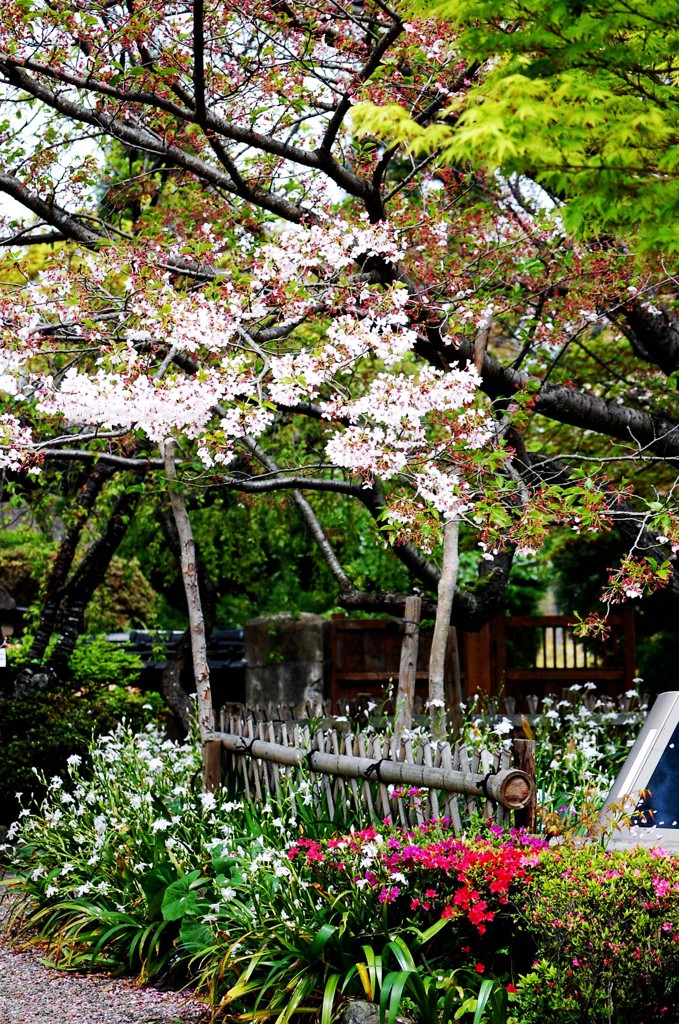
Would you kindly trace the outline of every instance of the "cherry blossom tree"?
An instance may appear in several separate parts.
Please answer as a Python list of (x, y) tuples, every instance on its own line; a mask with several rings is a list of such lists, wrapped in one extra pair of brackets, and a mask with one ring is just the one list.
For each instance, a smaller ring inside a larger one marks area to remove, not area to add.
[[(420, 127), (456, 130), (450, 102), (476, 88), (488, 66), (465, 53), (453, 27), (380, 2), (249, 3), (80, 0), (65, 10), (26, 0), (4, 5), (0, 17), (0, 81), (7, 118), (0, 127), (0, 189), (27, 212), (5, 224), (6, 267), (2, 297), (0, 458), (7, 472), (39, 473), (50, 460), (73, 459), (138, 475), (170, 469), (174, 490), (194, 484), (258, 493), (288, 489), (314, 534), (346, 608), (401, 609), (405, 595), (361, 592), (344, 569), (313, 507), (313, 492), (328, 491), (366, 506), (417, 585), (435, 594), (442, 574), (435, 561), (447, 522), (475, 535), (481, 554), (476, 588), (455, 588), (450, 621), (476, 629), (501, 606), (514, 550), (539, 550), (552, 529), (619, 531), (622, 559), (604, 595), (608, 603), (658, 591), (669, 608), (679, 597), (674, 555), (679, 544), (675, 481), (679, 434), (669, 399), (679, 368), (675, 277), (666, 260), (599, 237), (577, 242), (564, 231), (558, 203), (525, 175), (505, 177), (464, 165), (441, 165), (434, 147), (416, 157), (405, 147), (355, 130), (354, 110), (363, 101), (398, 103)], [(37, 277), (21, 254), (40, 242), (55, 247)]]

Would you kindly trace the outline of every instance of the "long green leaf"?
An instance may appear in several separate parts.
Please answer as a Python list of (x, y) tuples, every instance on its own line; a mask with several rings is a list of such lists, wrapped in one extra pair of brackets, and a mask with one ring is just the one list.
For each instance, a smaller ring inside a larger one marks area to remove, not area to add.
[[(406, 970), (395, 972), (390, 972), (385, 979), (380, 996), (380, 1018), (381, 1024), (394, 1024), (401, 1005), (404, 990), (409, 980), (411, 972)], [(385, 1023), (387, 1004), (390, 1009)]]
[(416, 966), (410, 950), (403, 939), (399, 936), (397, 936), (385, 945), (383, 954), (387, 951), (391, 951), (394, 955), (397, 961), (403, 970), (416, 970)]
[(317, 958), (327, 944), (338, 932), (337, 927), (326, 923), (319, 929), (314, 938), (310, 948), (310, 955)]
[(324, 989), (320, 1024), (331, 1024), (335, 997), (338, 985), (341, 979), (341, 974), (335, 973), (330, 975), (327, 981)]
[(483, 979), (477, 999), (477, 1005), (475, 1014), (473, 1020), (473, 1024), (481, 1024), (485, 1009), (496, 983), (489, 979)]

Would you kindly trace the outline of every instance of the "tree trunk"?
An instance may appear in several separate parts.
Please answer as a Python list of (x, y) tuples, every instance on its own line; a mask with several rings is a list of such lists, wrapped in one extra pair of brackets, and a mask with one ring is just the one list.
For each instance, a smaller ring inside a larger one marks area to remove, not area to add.
[[(195, 557), (196, 570), (202, 610), (204, 619), (206, 636), (210, 635), (215, 627), (216, 613), (216, 601), (218, 588), (208, 572), (205, 563), (201, 557), (200, 550), (194, 539)], [(163, 503), (159, 507), (158, 516), (164, 537), (172, 553), (181, 565), (181, 544), (173, 511), (171, 505)], [(186, 637), (190, 644), (190, 637)]]
[(82, 488), (75, 518), (62, 540), (47, 583), (39, 623), (27, 657), (27, 663), (18, 675), (15, 682), (15, 693), (25, 693), (34, 688), (34, 677), (45, 676), (45, 669), (41, 664), (57, 622), (60, 608), (66, 592), (66, 585), (83, 529), (106, 481), (110, 479), (114, 471), (105, 467), (93, 470), (88, 476)]
[(185, 735), (190, 732), (193, 716), (193, 708), (191, 698), (182, 685), (181, 677), (184, 666), (184, 639), (182, 639), (176, 657), (169, 661), (161, 676), (160, 692), (167, 705), (175, 717), (176, 721)]
[(103, 582), (112, 558), (123, 538), (141, 496), (139, 490), (125, 490), (116, 502), (103, 534), (89, 549), (64, 588), (65, 593), (57, 627), (60, 634), (57, 644), (44, 669), (56, 678), (61, 678), (66, 673), (70, 657), (83, 630), (85, 611), (95, 591)]
[(197, 716), (203, 753), (203, 763), (207, 774), (208, 765), (207, 760), (208, 745), (215, 730), (214, 714), (212, 706), (209, 669), (207, 659), (205, 628), (198, 582), (194, 538), (185, 502), (178, 486), (174, 454), (174, 440), (166, 439), (162, 446), (162, 451), (169, 488), (170, 501), (180, 541), (180, 562), (188, 609), (193, 664), (197, 698)]
[(459, 533), (459, 519), (451, 519), (446, 522), (444, 533), (443, 564), (438, 587), (438, 600), (429, 666), (429, 704), (433, 734), (439, 738), (446, 734), (445, 670), (450, 621), (459, 565), (458, 539)]
[(412, 721), (419, 639), (419, 625), (422, 602), (420, 596), (409, 596), (405, 602), (405, 610), (404, 614), (405, 630), (402, 642), (394, 730), (397, 735), (412, 727)]
[[(191, 628), (188, 627), (178, 646), (176, 656), (162, 673), (160, 691), (177, 722), (186, 734), (190, 731), (195, 709), (191, 698), (183, 680), (185, 670), (189, 670), (192, 676), (192, 661)], [(217, 588), (209, 574), (195, 546), (194, 541), (196, 572), (206, 638), (212, 632), (215, 622)], [(181, 543), (173, 511), (171, 505), (162, 505), (159, 510), (158, 514), (164, 536), (171, 551), (181, 566)]]

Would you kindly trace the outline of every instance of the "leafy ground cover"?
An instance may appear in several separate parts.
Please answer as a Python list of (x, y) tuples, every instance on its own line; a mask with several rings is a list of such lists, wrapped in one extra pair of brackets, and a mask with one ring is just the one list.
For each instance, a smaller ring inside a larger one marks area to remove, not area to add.
[[(33, 765), (39, 763), (49, 778), (64, 773), (67, 758), (74, 754), (86, 756), (93, 735), (109, 732), (123, 718), (138, 728), (151, 721), (164, 724), (169, 717), (163, 700), (158, 693), (141, 690), (137, 684), (142, 667), (140, 658), (114, 647), (101, 636), (79, 640), (70, 661), (71, 679), (54, 687), (36, 690), (3, 700), (0, 718), (0, 824), (8, 824), (18, 813), (20, 808), (16, 793), (31, 794), (40, 798), (47, 792), (33, 770)], [(28, 636), (11, 648), (10, 659), (13, 668), (22, 666), (33, 637)]]
[[(137, 735), (124, 726), (93, 744), (88, 762), (71, 755), (66, 775), (43, 780), (49, 792), (40, 805), (27, 806), (11, 829), (6, 853), (16, 875), (15, 925), (35, 930), (60, 966), (137, 973), (143, 980), (168, 973), (177, 983), (189, 977), (210, 1002), (216, 1016), (244, 1021), (316, 1018), (328, 1024), (348, 997), (377, 1002), (387, 1024), (404, 1015), (420, 1024), (570, 1022), (633, 1024), (675, 1020), (679, 995), (679, 857), (656, 851), (607, 852), (604, 843), (573, 839), (581, 824), (572, 792), (561, 817), (576, 827), (559, 840), (470, 821), (464, 838), (455, 837), (446, 819), (408, 830), (389, 825), (324, 821), (312, 808), (309, 782), (264, 807), (201, 791), (199, 754), (195, 743), (176, 744), (150, 726)], [(557, 804), (570, 780), (587, 802), (629, 740), (590, 700), (590, 727), (588, 753), (589, 781), (575, 755), (568, 763), (568, 733), (582, 742), (587, 716), (577, 708), (559, 708), (562, 745), (553, 744), (551, 756), (559, 767), (560, 786), (543, 786)], [(472, 717), (466, 727), (481, 732), (485, 725)], [(553, 715), (534, 728), (557, 724)]]

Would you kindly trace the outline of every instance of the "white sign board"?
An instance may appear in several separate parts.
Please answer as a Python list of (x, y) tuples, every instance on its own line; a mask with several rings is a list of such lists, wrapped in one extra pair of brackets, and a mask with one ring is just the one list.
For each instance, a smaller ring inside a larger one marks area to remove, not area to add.
[(668, 849), (679, 849), (679, 692), (667, 692), (659, 695), (607, 799), (602, 812), (602, 820), (608, 822), (615, 814), (615, 805), (623, 804), (626, 812), (632, 816), (632, 824), (614, 832), (609, 847), (658, 846)]

